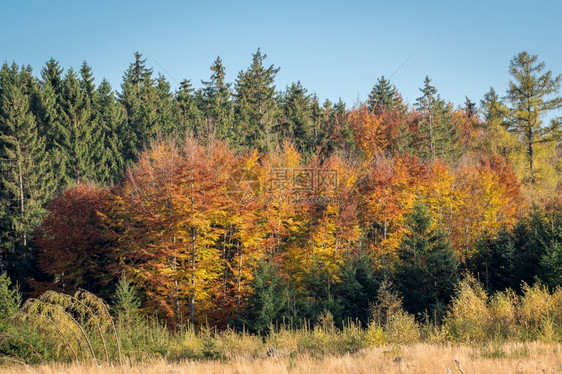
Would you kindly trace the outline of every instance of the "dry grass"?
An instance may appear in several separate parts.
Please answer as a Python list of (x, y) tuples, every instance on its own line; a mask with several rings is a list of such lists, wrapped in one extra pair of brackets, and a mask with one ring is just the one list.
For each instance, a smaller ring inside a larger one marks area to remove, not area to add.
[(447, 368), (452, 373), (460, 373), (454, 361), (458, 360), (466, 374), (479, 373), (562, 373), (562, 344), (524, 343), (490, 344), (477, 346), (459, 345), (439, 345), (417, 344), (410, 346), (382, 347), (363, 350), (357, 353), (341, 356), (327, 356), (316, 358), (309, 356), (288, 357), (281, 352), (279, 358), (260, 358), (250, 360), (234, 359), (227, 361), (204, 361), (173, 363), (158, 361), (148, 364), (113, 366), (82, 365), (78, 364), (66, 365), (55, 364), (33, 367), (20, 365), (5, 367), (0, 371), (7, 374), (34, 373), (124, 373), (140, 374), (157, 373), (184, 374), (211, 373), (328, 373), (447, 373)]

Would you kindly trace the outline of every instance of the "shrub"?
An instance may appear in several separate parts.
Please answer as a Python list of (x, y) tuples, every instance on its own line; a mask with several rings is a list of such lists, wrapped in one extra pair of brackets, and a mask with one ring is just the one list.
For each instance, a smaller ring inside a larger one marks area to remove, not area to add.
[(481, 284), (469, 275), (458, 284), (456, 294), (452, 301), (445, 321), (445, 325), (451, 336), (455, 339), (459, 341), (467, 342), (483, 340), (486, 335), (485, 327), (488, 323), (490, 319), (487, 305), (488, 297)]

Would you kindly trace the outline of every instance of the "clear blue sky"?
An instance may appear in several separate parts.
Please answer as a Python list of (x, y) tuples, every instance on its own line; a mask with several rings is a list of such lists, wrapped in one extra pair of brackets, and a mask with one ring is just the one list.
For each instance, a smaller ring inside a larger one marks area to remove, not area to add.
[[(197, 1), (99, 1), (95, 2), (65, 1), (12, 0), (1, 5), (0, 40), (0, 60), (32, 65), (36, 75), (51, 56), (59, 60), (62, 66), (78, 68), (84, 59), (91, 65), (98, 82), (105, 76), (117, 90), (135, 51), (143, 53), (154, 70), (164, 73), (152, 57), (178, 82), (185, 78), (191, 79), (195, 87), (210, 76), (209, 67), (218, 54), (224, 61), (228, 81), (234, 81), (238, 72), (249, 67), (252, 53), (259, 47), (268, 55), (266, 63), (282, 67), (276, 81), (278, 89), (299, 79), (310, 92), (316, 92), (322, 101), (327, 98), (334, 101), (340, 97), (351, 106), (358, 98), (364, 100), (378, 77), (391, 75), (406, 59), (414, 55), (391, 79), (409, 104), (415, 101), (425, 76), (429, 75), (442, 97), (457, 104), (463, 103), (465, 95), (478, 102), (491, 85), (503, 95), (509, 80), (507, 68), (511, 58), (523, 49), (538, 55), (555, 74), (562, 73), (562, 1), (419, 1)], [(174, 88), (178, 85), (168, 76)]]

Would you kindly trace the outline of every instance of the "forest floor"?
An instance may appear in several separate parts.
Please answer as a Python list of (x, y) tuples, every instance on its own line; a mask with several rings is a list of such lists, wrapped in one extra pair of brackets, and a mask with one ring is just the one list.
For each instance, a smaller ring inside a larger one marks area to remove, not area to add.
[(276, 373), (319, 373), (323, 374), (340, 373), (444, 373), (466, 373), (562, 373), (562, 344), (531, 343), (508, 343), (504, 344), (468, 345), (417, 344), (409, 346), (389, 346), (377, 348), (365, 349), (359, 352), (342, 356), (330, 356), (314, 357), (307, 355), (295, 357), (284, 357), (283, 352), (279, 352), (279, 358), (264, 357), (250, 360), (208, 361), (188, 361), (177, 363), (171, 363), (161, 360), (149, 363), (127, 364), (120, 366), (101, 366), (85, 364), (54, 364), (35, 366), (16, 365), (0, 368), (0, 372), (10, 374), (37, 373), (78, 373), (128, 373), (137, 374), (160, 373), (179, 374), (218, 373), (257, 373), (261, 374)]

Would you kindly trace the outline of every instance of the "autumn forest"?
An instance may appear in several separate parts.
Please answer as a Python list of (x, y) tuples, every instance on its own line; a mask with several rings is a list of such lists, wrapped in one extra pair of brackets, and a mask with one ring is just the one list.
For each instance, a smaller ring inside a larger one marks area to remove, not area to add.
[[(390, 302), (396, 302), (414, 324), (447, 325), (467, 285), (482, 292), (523, 297), (533, 290), (556, 293), (562, 285), (562, 133), (560, 76), (550, 72), (539, 57), (523, 51), (505, 63), (511, 76), (506, 93), (490, 89), (484, 96), (457, 106), (442, 98), (429, 77), (420, 80), (419, 98), (410, 106), (390, 80), (380, 76), (365, 102), (350, 107), (342, 102), (321, 101), (298, 82), (282, 88), (275, 85), (278, 69), (259, 48), (233, 82), (226, 82), (223, 61), (218, 57), (198, 89), (185, 79), (174, 92), (166, 76), (154, 73), (139, 52), (125, 71), (120, 89), (115, 89), (105, 80), (97, 80), (86, 62), (77, 70), (63, 67), (51, 58), (37, 74), (24, 65), (3, 63), (0, 74), (0, 268), (3, 274), (0, 301), (0, 331), (10, 331), (6, 321), (24, 308), (27, 323), (50, 329), (28, 316), (34, 313), (52, 324), (59, 316), (45, 305), (59, 305), (80, 322), (77, 300), (90, 308), (101, 307), (86, 296), (105, 301), (114, 313), (131, 313), (166, 326), (169, 331), (213, 328), (264, 334), (280, 325), (296, 328), (326, 324), (328, 318), (340, 330), (352, 322), (365, 327), (376, 321), (382, 326), (389, 321)], [(0, 350), (8, 356), (28, 346), (2, 336)], [(37, 348), (39, 338), (22, 326), (31, 344)]]

